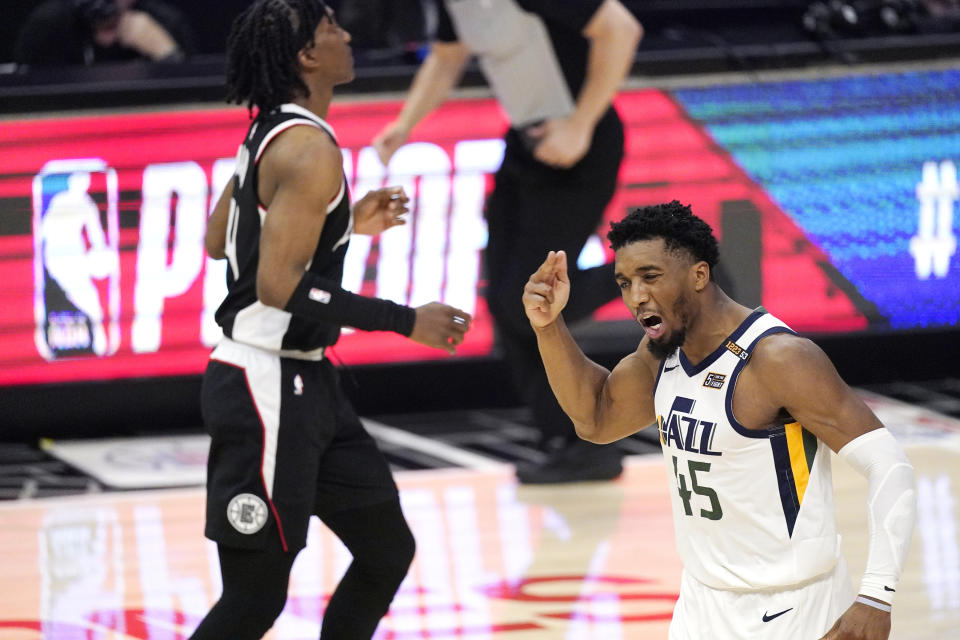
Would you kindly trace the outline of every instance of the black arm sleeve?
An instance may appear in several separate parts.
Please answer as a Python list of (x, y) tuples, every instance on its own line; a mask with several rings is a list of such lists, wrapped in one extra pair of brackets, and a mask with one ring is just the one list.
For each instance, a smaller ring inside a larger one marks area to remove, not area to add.
[(339, 284), (310, 272), (306, 272), (288, 302), (284, 310), (295, 315), (320, 321), (325, 323), (351, 327), (368, 331), (392, 331), (408, 337), (412, 334), (416, 318), (415, 309), (386, 300), (358, 295), (340, 288)]

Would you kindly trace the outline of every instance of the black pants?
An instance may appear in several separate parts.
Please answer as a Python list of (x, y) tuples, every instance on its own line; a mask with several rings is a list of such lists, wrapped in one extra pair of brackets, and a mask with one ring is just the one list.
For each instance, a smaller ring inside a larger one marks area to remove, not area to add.
[(203, 380), (202, 405), (205, 428), (212, 435), (207, 476), (207, 513), (205, 535), (218, 544), (224, 594), (195, 631), (194, 639), (258, 639), (264, 635), (285, 606), (290, 568), (299, 550), (305, 546), (310, 518), (316, 514), (342, 541), (353, 555), (353, 561), (329, 602), (323, 621), (322, 638), (369, 640), (405, 575), (414, 554), (414, 541), (400, 509), (397, 489), (387, 462), (341, 390), (337, 372), (327, 360), (310, 361), (287, 358), (224, 338), (214, 351)]
[(612, 108), (597, 125), (591, 149), (582, 161), (569, 170), (557, 170), (537, 162), (527, 150), (519, 133), (513, 130), (508, 133), (504, 161), (495, 177), (495, 185), (486, 207), (489, 238), (484, 260), (488, 281), (486, 299), (495, 323), (498, 340), (522, 398), (532, 410), (535, 424), (545, 442), (556, 436), (575, 438), (572, 424), (558, 404), (547, 380), (534, 335), (522, 306), (522, 291), (529, 277), (541, 264), (550, 250), (566, 250), (571, 284), (571, 296), (563, 315), (568, 324), (586, 318), (597, 308), (619, 296), (612, 263), (582, 271), (576, 267), (576, 261), (587, 240), (597, 228), (614, 193), (623, 152), (623, 128)]
[[(398, 500), (325, 515), (323, 521), (341, 540), (353, 556), (353, 561), (334, 592), (324, 613), (320, 637), (324, 640), (369, 640), (388, 608), (407, 571), (414, 554), (414, 541), (401, 512)], [(223, 594), (192, 635), (190, 640), (258, 640), (269, 630), (285, 606), (290, 571), (297, 552), (283, 552), (278, 538), (273, 545), (255, 550), (218, 546), (223, 584)]]

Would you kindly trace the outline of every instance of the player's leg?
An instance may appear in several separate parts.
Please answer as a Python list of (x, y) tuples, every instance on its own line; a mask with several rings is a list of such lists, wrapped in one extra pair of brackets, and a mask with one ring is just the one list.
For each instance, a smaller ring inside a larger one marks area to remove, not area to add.
[(221, 596), (191, 636), (191, 640), (220, 640), (227, 638), (238, 640), (259, 640), (270, 628), (285, 606), (290, 570), (297, 552), (284, 552), (277, 541), (275, 545), (263, 550), (233, 549), (219, 545), (218, 550), (223, 587)]
[(741, 629), (746, 632), (748, 637), (764, 640), (807, 640), (821, 637), (828, 632), (836, 620), (853, 603), (854, 593), (845, 561), (841, 556), (831, 572), (797, 587), (749, 594), (740, 598), (735, 609), (741, 617)]
[(522, 400), (537, 413), (536, 398), (545, 389), (549, 391), (535, 338), (521, 304), (522, 291), (527, 280), (551, 250), (570, 248), (571, 243), (560, 238), (568, 231), (559, 231), (555, 228), (563, 224), (553, 209), (563, 204), (564, 198), (549, 190), (540, 195), (544, 188), (537, 178), (543, 167), (527, 165), (522, 157), (517, 159), (508, 147), (504, 163), (495, 177), (495, 188), (487, 202), (485, 214), (488, 223), (489, 239), (484, 255), (484, 267), (487, 277), (486, 302), (495, 322), (497, 343), (510, 367), (510, 371)]
[[(515, 379), (522, 398), (531, 411), (534, 424), (540, 435), (539, 446), (548, 456), (543, 464), (520, 463), (517, 468), (517, 478), (524, 483), (546, 483), (612, 479), (622, 472), (621, 455), (617, 447), (595, 445), (578, 439), (571, 422), (558, 403), (545, 373), (535, 337), (523, 310), (520, 297), (527, 280), (551, 250), (562, 249), (567, 251), (572, 294), (563, 316), (571, 323), (589, 316), (595, 309), (619, 295), (611, 264), (585, 270), (576, 268), (576, 260), (586, 240), (597, 226), (608, 194), (599, 196), (590, 189), (554, 184), (549, 187), (524, 184), (515, 188), (514, 209), (509, 215), (519, 218), (512, 223), (519, 243), (495, 272), (491, 267), (487, 299), (496, 322), (498, 343)], [(591, 206), (596, 212), (596, 217), (584, 216)]]
[[(313, 511), (317, 465), (324, 440), (316, 425), (331, 402), (317, 363), (288, 360), (225, 339), (218, 346), (204, 376), (202, 394), (203, 423), (211, 438), (207, 477), (207, 501), (205, 535), (218, 544), (224, 594), (198, 628), (194, 638), (259, 638), (270, 628), (285, 604), (289, 571), (297, 552), (304, 546), (309, 519)], [(334, 422), (328, 409), (326, 424)]]
[(804, 633), (809, 635), (812, 631), (814, 637), (822, 637), (831, 629), (836, 621), (853, 603), (856, 595), (845, 559), (842, 555), (838, 560), (832, 572), (823, 578), (812, 583), (801, 591), (799, 599), (803, 602), (810, 619), (806, 629), (797, 631), (796, 637), (802, 638)]
[(837, 617), (853, 602), (853, 592), (845, 562), (840, 558), (832, 571), (827, 574), (797, 586), (744, 593), (717, 591), (717, 604), (714, 609), (714, 614), (717, 619), (710, 628), (714, 638), (754, 638), (758, 640), (808, 640), (821, 637), (831, 628)]
[(320, 639), (369, 640), (388, 609), (408, 570), (414, 556), (415, 542), (401, 511), (398, 498), (389, 501), (325, 515), (322, 520), (341, 540), (354, 557), (333, 594), (324, 614)]
[(321, 459), (317, 485), (315, 512), (351, 552), (353, 559), (331, 598), (324, 613), (321, 635), (322, 640), (368, 640), (387, 611), (409, 568), (415, 552), (415, 542), (401, 510), (398, 492), (386, 460), (360, 422), (348, 400), (340, 393), (335, 371), (330, 368), (331, 384), (336, 385), (338, 431)]

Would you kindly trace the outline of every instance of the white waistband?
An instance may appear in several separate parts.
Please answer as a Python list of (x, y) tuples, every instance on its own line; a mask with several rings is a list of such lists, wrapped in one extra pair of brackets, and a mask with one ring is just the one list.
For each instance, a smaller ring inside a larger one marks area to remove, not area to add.
[(325, 346), (309, 351), (287, 349), (283, 350), (272, 350), (251, 344), (238, 342), (227, 337), (223, 336), (211, 355), (211, 358), (222, 359), (229, 361), (231, 360), (226, 354), (234, 352), (239, 348), (253, 349), (259, 352), (272, 355), (283, 358), (289, 358), (313, 361), (322, 361), (325, 357)]

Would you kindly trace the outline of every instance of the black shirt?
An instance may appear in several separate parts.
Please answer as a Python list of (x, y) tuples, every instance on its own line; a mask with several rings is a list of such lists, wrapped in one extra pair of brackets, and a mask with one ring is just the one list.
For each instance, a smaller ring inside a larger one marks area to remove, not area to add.
[[(260, 238), (263, 219), (268, 215), (258, 198), (258, 166), (260, 157), (273, 139), (283, 131), (293, 126), (313, 126), (326, 132), (336, 142), (333, 130), (325, 121), (298, 105), (285, 104), (268, 113), (260, 114), (252, 123), (238, 153), (233, 189), (233, 200), (226, 230), (225, 250), (227, 262), (227, 295), (214, 316), (226, 335), (235, 341), (273, 351), (283, 352), (292, 357), (304, 357), (336, 342), (340, 333), (339, 325), (322, 323), (314, 319), (296, 316), (286, 311), (265, 305), (258, 300), (256, 290)], [(340, 192), (328, 206), (326, 219), (308, 270), (328, 280), (338, 283), (342, 281), (343, 267), (353, 223), (346, 181), (343, 177)]]
[[(589, 42), (582, 32), (604, 0), (499, 0), (517, 6), (522, 10), (540, 18), (545, 26), (552, 45), (552, 54), (556, 57), (571, 94), (575, 97), (579, 94), (586, 76)], [(456, 30), (443, 0), (437, 0), (438, 16), (436, 39), (442, 42), (452, 42), (461, 40)], [(446, 0), (452, 4), (479, 0)]]

